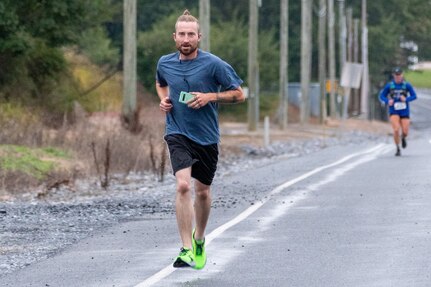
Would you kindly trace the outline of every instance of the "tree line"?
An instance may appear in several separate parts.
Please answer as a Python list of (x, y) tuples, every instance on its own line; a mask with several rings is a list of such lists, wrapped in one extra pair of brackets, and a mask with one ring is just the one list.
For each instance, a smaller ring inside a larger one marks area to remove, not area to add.
[[(0, 0), (0, 102), (16, 101), (30, 105), (38, 105), (53, 111), (63, 112), (71, 108), (74, 100), (79, 99), (79, 94), (73, 87), (73, 83), (64, 54), (65, 49), (73, 49), (87, 56), (92, 62), (109, 71), (121, 69), (123, 0), (58, 0), (54, 1), (32, 0)], [(368, 1), (368, 12), (370, 79), (376, 86), (387, 78), (385, 73), (396, 65), (407, 66), (407, 56), (413, 53), (423, 60), (431, 59), (431, 50), (427, 48), (430, 44), (431, 18), (431, 3), (427, 0), (386, 0), (382, 1)], [(176, 18), (187, 8), (198, 18), (198, 0), (138, 0), (138, 80), (148, 89), (154, 91), (156, 63), (160, 56), (175, 50), (172, 34)], [(248, 0), (219, 0), (211, 2), (211, 51), (232, 64), (243, 79), (247, 81)], [(280, 0), (263, 0), (259, 12), (259, 46), (260, 84), (263, 89), (273, 89), (278, 86), (279, 58)], [(300, 61), (301, 1), (289, 1), (289, 81), (299, 81)], [(318, 81), (318, 1), (313, 2), (313, 30), (312, 81)], [(360, 19), (360, 1), (346, 0), (345, 7), (351, 7), (354, 18)], [(401, 48), (400, 43), (410, 41), (418, 45), (418, 51), (412, 51)], [(336, 54), (340, 53), (337, 46)]]

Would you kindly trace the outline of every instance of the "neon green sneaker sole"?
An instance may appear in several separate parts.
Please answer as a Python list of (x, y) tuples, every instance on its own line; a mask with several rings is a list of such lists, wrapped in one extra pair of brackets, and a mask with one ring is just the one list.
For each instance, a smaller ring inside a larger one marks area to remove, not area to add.
[(205, 267), (207, 258), (206, 254), (205, 245), (205, 239), (201, 242), (196, 241), (194, 237), (195, 233), (195, 230), (193, 230), (192, 237), (193, 252), (195, 263), (195, 264), (194, 268), (199, 270), (204, 268)]

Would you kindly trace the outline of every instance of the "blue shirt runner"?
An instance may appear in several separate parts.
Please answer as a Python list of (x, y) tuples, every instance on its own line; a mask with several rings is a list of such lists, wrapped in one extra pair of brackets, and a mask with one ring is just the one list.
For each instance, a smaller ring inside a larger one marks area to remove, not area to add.
[(214, 93), (236, 89), (243, 83), (234, 70), (229, 64), (212, 54), (199, 49), (197, 57), (191, 60), (179, 60), (180, 55), (179, 52), (166, 55), (161, 57), (158, 63), (157, 68), (156, 79), (161, 87), (169, 86), (169, 97), (173, 106), (171, 110), (166, 116), (166, 135), (173, 134), (181, 134), (202, 145), (219, 144), (220, 136), (218, 122), (218, 103), (210, 102), (198, 110), (190, 108), (185, 104), (179, 102), (179, 97), (181, 92), (191, 92)]
[[(379, 99), (387, 105), (390, 99), (394, 100), (393, 106), (389, 106), (389, 114), (392, 115), (394, 114), (403, 117), (409, 117), (409, 103), (417, 98), (416, 93), (411, 84), (405, 81), (397, 84), (395, 81), (390, 81), (392, 82), (387, 83), (379, 95)], [(403, 94), (406, 98), (405, 102), (400, 101)]]

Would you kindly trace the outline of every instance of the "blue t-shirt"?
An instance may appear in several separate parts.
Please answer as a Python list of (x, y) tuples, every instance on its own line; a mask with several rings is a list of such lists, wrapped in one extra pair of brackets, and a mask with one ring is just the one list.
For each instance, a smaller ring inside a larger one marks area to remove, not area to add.
[(179, 96), (181, 91), (190, 92), (215, 93), (219, 91), (233, 90), (239, 87), (243, 82), (229, 64), (212, 54), (199, 49), (197, 57), (191, 60), (179, 60), (179, 52), (162, 56), (159, 61), (157, 67), (156, 79), (161, 87), (169, 86), (169, 97), (173, 106), (171, 110), (166, 116), (166, 135), (173, 134), (181, 134), (199, 144), (204, 145), (219, 143), (220, 136), (218, 122), (218, 103), (211, 102), (199, 109), (194, 109), (190, 108), (185, 104), (179, 102)]
[[(388, 104), (389, 100), (392, 99), (394, 100), (394, 105), (389, 106), (389, 115), (396, 114), (402, 116), (409, 116), (409, 102), (414, 100), (417, 98), (416, 93), (411, 84), (405, 81), (397, 84), (395, 81), (390, 81), (392, 82), (387, 83), (380, 93), (379, 95), (379, 99), (386, 104)], [(401, 102), (401, 97), (403, 94), (406, 98), (406, 102)]]

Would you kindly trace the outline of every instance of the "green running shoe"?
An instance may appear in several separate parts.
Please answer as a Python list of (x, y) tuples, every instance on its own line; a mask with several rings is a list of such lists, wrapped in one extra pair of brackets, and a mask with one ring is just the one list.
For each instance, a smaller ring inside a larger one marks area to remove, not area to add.
[(185, 247), (182, 247), (178, 256), (173, 264), (173, 267), (177, 268), (186, 267), (190, 267), (195, 268), (196, 263), (194, 257), (193, 252), (189, 249)]
[(206, 258), (205, 243), (205, 239), (201, 240), (195, 240), (195, 230), (193, 230), (192, 238), (193, 252), (196, 264), (194, 268), (197, 269), (202, 269), (205, 267), (206, 263)]

